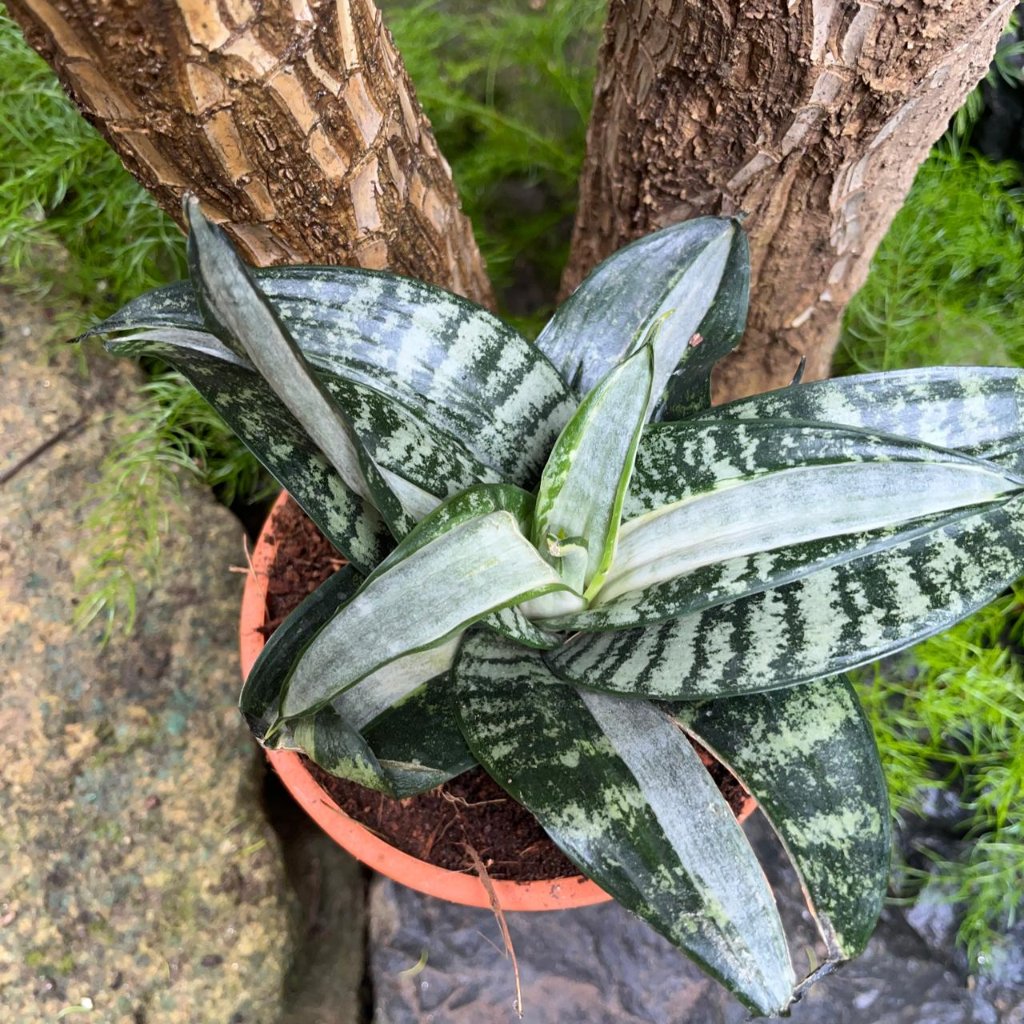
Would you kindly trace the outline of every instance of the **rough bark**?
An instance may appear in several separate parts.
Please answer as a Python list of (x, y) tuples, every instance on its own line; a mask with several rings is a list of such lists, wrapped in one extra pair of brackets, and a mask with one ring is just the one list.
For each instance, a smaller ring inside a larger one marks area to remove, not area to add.
[(196, 192), (208, 213), (223, 223), (252, 261), (261, 266), (284, 262), (345, 263), (415, 275), (487, 304), (492, 292), (468, 221), (461, 213), (449, 169), (437, 147), (391, 39), (370, 0), (9, 0), (7, 9), (21, 25), (30, 44), (55, 68), (65, 88), (118, 152), (128, 169), (152, 192), (162, 207), (180, 222), (180, 198), (187, 189)]
[(752, 253), (752, 307), (745, 341), (716, 381), (718, 397), (735, 397), (787, 384), (804, 355), (809, 378), (827, 376), (843, 306), (866, 277), (869, 260), (911, 185), (916, 169), (970, 88), (982, 77), (1013, 3), (1008, 0), (612, 0), (602, 49), (572, 254), (562, 287), (569, 292), (593, 265), (626, 242), (665, 225), (696, 215), (746, 213)]

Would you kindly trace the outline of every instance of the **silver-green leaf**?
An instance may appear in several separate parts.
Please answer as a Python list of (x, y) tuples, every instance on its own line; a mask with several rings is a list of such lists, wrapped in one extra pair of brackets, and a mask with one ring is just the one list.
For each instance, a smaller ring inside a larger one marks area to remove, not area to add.
[(864, 947), (878, 919), (888, 884), (891, 847), (887, 790), (875, 742), (853, 687), (844, 677), (833, 677), (775, 692), (677, 707), (677, 720), (743, 781), (781, 838), (801, 878), (831, 958), (844, 959), (856, 956)]
[(492, 777), (536, 816), (549, 835), (586, 874), (727, 985), (746, 1004), (762, 1014), (780, 1013), (790, 1002), (794, 979), (781, 924), (764, 876), (743, 833), (688, 741), (664, 713), (644, 702), (627, 702), (551, 684), (543, 661), (484, 633), (466, 639), (454, 672), (461, 722), (471, 749)]
[(190, 230), (188, 245), (190, 271), (205, 320), (236, 353), (246, 355), (347, 486), (355, 494), (378, 509), (397, 538), (405, 535), (415, 521), (390, 487), (349, 422), (310, 367), (285, 324), (259, 288), (245, 264), (240, 259), (224, 232), (205, 218), (196, 197), (189, 197), (184, 205)]
[[(562, 574), (568, 584), (586, 597), (599, 587), (612, 560), (621, 518), (621, 509), (632, 473), (636, 450), (645, 418), (650, 394), (654, 359), (651, 346), (647, 344), (616, 367), (588, 394), (556, 442), (543, 472), (534, 511), (532, 540), (542, 552), (550, 535), (557, 542), (578, 538), (583, 542), (578, 549), (585, 554), (579, 567), (579, 579)], [(550, 561), (557, 557), (552, 550)]]
[(554, 673), (565, 681), (619, 694), (677, 700), (691, 700), (773, 690), (827, 676), (883, 657), (949, 627), (995, 597), (1019, 575), (1024, 561), (1024, 497), (1017, 496), (995, 503), (883, 551), (825, 569), (790, 583), (648, 628), (578, 636), (546, 657)]
[(589, 393), (658, 321), (665, 320), (656, 342), (651, 404), (658, 405), (672, 375), (692, 358), (699, 360), (692, 376), (674, 397), (687, 406), (706, 384), (711, 365), (732, 346), (739, 334), (729, 326), (707, 326), (714, 333), (703, 353), (697, 334), (722, 290), (731, 292), (735, 318), (746, 319), (746, 242), (732, 220), (708, 217), (691, 220), (654, 232), (621, 249), (600, 264), (558, 309), (536, 343), (580, 394)]
[(343, 606), (313, 639), (292, 669), (281, 700), (280, 715), (284, 719), (307, 714), (334, 700), (341, 692), (397, 658), (438, 645), (491, 612), (563, 586), (555, 571), (544, 561), (520, 531), (515, 515), (499, 510), (464, 521), (396, 561), (387, 563), (367, 580), (355, 598)]

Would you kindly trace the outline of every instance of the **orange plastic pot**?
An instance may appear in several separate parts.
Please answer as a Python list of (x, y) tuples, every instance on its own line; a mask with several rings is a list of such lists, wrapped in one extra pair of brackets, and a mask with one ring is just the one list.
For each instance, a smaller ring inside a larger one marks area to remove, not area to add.
[[(348, 816), (317, 782), (297, 753), (284, 751), (267, 751), (268, 759), (295, 800), (341, 847), (372, 869), (415, 890), (456, 903), (486, 908), (492, 903), (479, 877), (443, 869), (397, 850)], [(265, 643), (261, 630), (266, 621), (268, 579), (277, 547), (272, 539), (276, 514), (288, 498), (284, 492), (274, 506), (258, 540), (243, 595), (240, 630), (241, 664), (243, 678), (247, 676)], [(612, 899), (594, 883), (578, 875), (549, 880), (525, 882), (491, 881), (502, 911), (543, 911), (576, 908), (604, 902)]]

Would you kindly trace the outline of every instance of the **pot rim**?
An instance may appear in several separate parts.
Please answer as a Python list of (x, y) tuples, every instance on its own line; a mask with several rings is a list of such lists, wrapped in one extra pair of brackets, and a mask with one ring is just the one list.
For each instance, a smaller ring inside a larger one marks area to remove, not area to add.
[[(265, 751), (269, 761), (294, 799), (340, 846), (370, 868), (414, 890), (458, 904), (493, 909), (489, 893), (478, 876), (444, 869), (420, 860), (393, 847), (346, 814), (315, 779), (298, 754), (292, 751)], [(266, 620), (266, 604), (269, 573), (278, 545), (271, 539), (273, 521), (288, 499), (287, 491), (282, 490), (264, 524), (252, 555), (243, 595), (240, 620), (240, 658), (243, 679), (247, 677), (266, 640), (260, 631)], [(535, 881), (490, 881), (501, 911), (548, 911), (582, 907), (611, 901), (611, 897), (592, 881), (580, 875)]]

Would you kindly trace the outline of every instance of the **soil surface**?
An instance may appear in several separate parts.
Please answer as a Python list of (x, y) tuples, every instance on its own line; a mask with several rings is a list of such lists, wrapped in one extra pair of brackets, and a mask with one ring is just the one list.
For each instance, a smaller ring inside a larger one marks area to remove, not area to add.
[[(352, 782), (332, 776), (307, 760), (308, 768), (343, 811), (400, 850), (444, 869), (474, 872), (471, 850), (475, 851), (492, 879), (527, 881), (577, 876), (579, 871), (551, 841), (533, 816), (504, 792), (481, 768), (472, 769), (431, 792), (398, 801)], [(278, 515), (272, 539), (278, 545), (268, 585), (268, 616), (264, 632), (268, 637), (296, 606), (345, 562), (294, 502), (289, 501)], [(750, 797), (737, 780), (698, 746), (698, 752), (734, 811), (738, 813)]]

